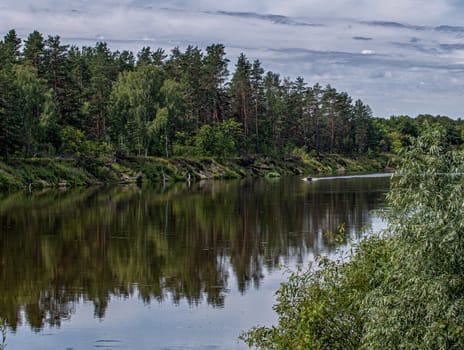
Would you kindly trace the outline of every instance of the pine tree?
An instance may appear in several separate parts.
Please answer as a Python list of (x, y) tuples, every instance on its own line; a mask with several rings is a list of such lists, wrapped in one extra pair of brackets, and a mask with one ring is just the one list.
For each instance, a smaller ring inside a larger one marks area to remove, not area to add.
[(82, 127), (81, 113), (82, 103), (80, 99), (81, 92), (78, 83), (74, 78), (72, 74), (72, 67), (69, 54), (69, 45), (61, 45), (61, 40), (59, 36), (49, 36), (45, 42), (44, 57), (44, 77), (52, 90), (54, 103), (56, 107), (57, 118), (60, 125), (70, 125), (78, 128)]
[(251, 93), (251, 69), (252, 67), (249, 61), (243, 53), (241, 53), (235, 66), (236, 68), (232, 78), (229, 92), (230, 100), (231, 115), (235, 117), (242, 126), (246, 141), (249, 135), (250, 123), (250, 115), (252, 108), (251, 102), (252, 98)]
[(20, 93), (15, 80), (15, 76), (13, 68), (10, 64), (0, 68), (0, 154), (3, 158), (7, 158), (22, 147), (22, 121), (19, 100), (20, 102)]
[(323, 89), (319, 84), (315, 84), (312, 88), (308, 89), (307, 101), (308, 115), (310, 125), (309, 140), (308, 149), (315, 150), (318, 158), (322, 150), (321, 147), (321, 135), (322, 121), (321, 123), (322, 115), (322, 101)]
[(255, 151), (258, 155), (260, 151), (260, 124), (261, 124), (260, 120), (264, 112), (264, 87), (263, 83), (264, 79), (264, 70), (261, 66), (261, 62), (259, 60), (255, 60), (253, 63), (250, 75), (251, 91), (251, 96), (253, 108), (254, 125), (255, 141)]
[(0, 42), (0, 65), (2, 66), (10, 64), (14, 64), (19, 62), (21, 55), (20, 51), (21, 45), (21, 39), (17, 35), (15, 30), (11, 29), (4, 37), (4, 40)]
[(283, 151), (284, 140), (282, 137), (283, 117), (285, 113), (285, 107), (283, 97), (284, 93), (281, 84), (280, 74), (268, 71), (264, 79), (264, 89), (265, 111), (265, 123), (262, 129), (265, 133), (265, 138), (267, 141), (267, 152), (274, 155), (281, 154)]
[(89, 134), (93, 136), (97, 141), (105, 140), (106, 136), (106, 106), (113, 82), (117, 80), (117, 66), (114, 58), (114, 54), (109, 50), (106, 43), (98, 42), (92, 52), (89, 62), (90, 78), (90, 85), (91, 97), (90, 102), (91, 118), (93, 129), (89, 126)]
[(364, 104), (361, 100), (356, 100), (353, 110), (354, 122), (354, 143), (355, 151), (360, 154), (364, 154), (370, 147), (371, 149), (375, 146), (372, 143), (373, 134), (373, 129), (371, 120), (372, 114), (370, 107)]
[(37, 31), (35, 31), (30, 34), (25, 42), (23, 55), (25, 60), (26, 64), (30, 64), (31, 66), (35, 67), (40, 76), (42, 76), (44, 72), (44, 51), (45, 45), (44, 40), (42, 34)]
[(203, 60), (204, 80), (203, 84), (206, 104), (206, 119), (204, 122), (208, 123), (213, 121), (217, 122), (224, 119), (227, 102), (225, 88), (225, 83), (229, 74), (227, 66), (229, 61), (225, 56), (225, 47), (221, 44), (214, 44), (206, 47), (206, 54)]
[(182, 66), (183, 72), (181, 81), (182, 83), (182, 87), (186, 96), (187, 108), (186, 112), (187, 114), (184, 121), (185, 125), (185, 129), (190, 131), (193, 127), (192, 123), (195, 123), (195, 128), (197, 131), (200, 127), (201, 116), (204, 112), (204, 107), (206, 104), (203, 84), (203, 54), (198, 47), (188, 46), (182, 58)]

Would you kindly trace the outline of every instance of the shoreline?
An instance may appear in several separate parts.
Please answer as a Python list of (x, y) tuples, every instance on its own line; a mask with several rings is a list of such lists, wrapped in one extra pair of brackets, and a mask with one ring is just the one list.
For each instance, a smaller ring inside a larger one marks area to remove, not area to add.
[(202, 180), (235, 179), (250, 177), (260, 177), (275, 178), (283, 176), (297, 176), (316, 177), (320, 179), (336, 176), (357, 176), (369, 174), (382, 173), (391, 171), (393, 156), (384, 154), (374, 158), (360, 157), (354, 159), (334, 154), (322, 156), (318, 159), (309, 157), (305, 158), (295, 157), (284, 159), (275, 159), (267, 157), (245, 157), (224, 159), (206, 158), (189, 158), (177, 157), (168, 159), (151, 157), (129, 157), (122, 159), (101, 159), (47, 158), (13, 159), (0, 162), (0, 192), (12, 192), (24, 190), (31, 191), (38, 189), (51, 188), (83, 187), (96, 185), (153, 184), (170, 184), (178, 182), (194, 182)]

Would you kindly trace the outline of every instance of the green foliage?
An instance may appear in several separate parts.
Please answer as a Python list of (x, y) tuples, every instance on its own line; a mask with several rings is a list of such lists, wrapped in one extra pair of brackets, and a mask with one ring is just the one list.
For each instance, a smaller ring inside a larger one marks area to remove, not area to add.
[[(131, 152), (138, 155), (148, 155), (149, 149), (157, 128), (151, 126), (161, 104), (162, 97), (160, 92), (163, 82), (163, 74), (158, 67), (144, 65), (139, 70), (122, 73), (114, 86), (110, 96), (109, 121), (110, 136), (114, 144), (120, 149), (127, 149)], [(161, 119), (156, 123), (161, 127)]]
[(306, 152), (304, 148), (300, 147), (301, 148), (296, 147), (292, 150), (291, 155), (299, 157), (305, 162), (309, 162), (310, 161), (310, 157), (307, 152)]
[(43, 111), (40, 117), (37, 133), (38, 153), (48, 155), (46, 156), (51, 156), (55, 155), (56, 151), (61, 148), (61, 127), (58, 121), (59, 118), (56, 109), (51, 92), (50, 91), (44, 95)]
[(464, 222), (462, 195), (464, 188), (463, 169), (464, 155), (450, 147), (444, 128), (429, 128), (419, 137), (411, 141), (411, 145), (402, 152), (399, 172), (402, 176), (395, 178), (388, 199), (391, 207), (386, 216), (389, 222), (388, 232), (392, 239), (393, 254), (385, 270), (379, 273), (384, 275), (384, 282), (376, 289), (369, 292), (366, 297), (366, 311), (370, 316), (365, 326), (366, 331), (364, 341), (366, 348), (378, 348), (457, 349), (464, 348), (464, 295), (464, 242), (463, 238)]
[(113, 151), (111, 147), (107, 144), (103, 142), (89, 141), (91, 140), (86, 139), (83, 132), (75, 128), (69, 126), (64, 128), (61, 135), (62, 143), (62, 150), (61, 150), (64, 154), (77, 156), (79, 158), (92, 158), (88, 160), (91, 161), (97, 157), (109, 155)]
[(388, 197), (389, 209), (384, 214), (388, 226), (382, 236), (375, 235), (361, 241), (348, 257), (334, 261), (324, 257), (317, 257), (308, 270), (298, 269), (281, 287), (277, 294), (277, 303), (274, 308), (280, 317), (278, 325), (271, 327), (257, 327), (240, 336), (248, 345), (263, 349), (464, 349), (464, 242), (464, 215), (462, 201), (464, 186), (463, 172), (464, 155), (452, 148), (442, 128), (426, 128), (422, 135), (410, 141), (410, 146), (402, 150), (400, 167), (392, 182), (392, 187)]
[(353, 113), (354, 121), (355, 119), (354, 128), (353, 153), (364, 154), (369, 151), (372, 151), (376, 149), (377, 139), (377, 133), (376, 133), (372, 123), (372, 112), (369, 106), (365, 105), (359, 100), (357, 100), (354, 106)]
[(62, 140), (63, 144), (62, 149), (63, 152), (69, 154), (74, 154), (79, 155), (87, 153), (87, 148), (85, 142), (85, 136), (82, 131), (70, 126), (63, 128), (62, 135)]
[(345, 223), (342, 223), (338, 228), (336, 232), (329, 231), (324, 234), (325, 238), (329, 240), (328, 241), (329, 245), (338, 245), (346, 241), (347, 237), (345, 226)]
[(265, 177), (270, 178), (277, 178), (281, 177), (281, 174), (278, 172), (274, 171), (270, 171), (265, 174)]
[(37, 31), (33, 31), (28, 37), (25, 41), (24, 52), (23, 51), (25, 61), (29, 64), (34, 67), (39, 71), (43, 68), (43, 58), (45, 43), (44, 45), (44, 40), (42, 34)]
[(197, 150), (199, 154), (203, 154), (209, 156), (219, 153), (216, 149), (217, 145), (217, 140), (216, 133), (213, 127), (208, 125), (204, 125), (200, 130), (196, 136), (195, 142)]
[(0, 67), (7, 66), (14, 64), (19, 61), (20, 55), (21, 39), (17, 35), (15, 29), (11, 29), (4, 37), (4, 41), (0, 41)]
[(22, 140), (24, 144), (24, 156), (28, 157), (38, 152), (38, 142), (41, 141), (40, 128), (40, 122), (45, 117), (44, 112), (47, 112), (50, 107), (51, 99), (48, 88), (45, 80), (38, 77), (37, 69), (31, 66), (17, 66), (15, 69), (16, 82), (20, 96), (19, 101), (20, 109), (20, 113), (22, 117)]
[(314, 262), (306, 269), (298, 268), (296, 272), (292, 272), (287, 282), (283, 283), (277, 293), (277, 304), (273, 307), (279, 316), (278, 325), (269, 328), (265, 327), (256, 327), (240, 336), (248, 345), (263, 349), (283, 350), (292, 349), (326, 349), (355, 350), (360, 349), (366, 315), (362, 311), (364, 294), (381, 283), (381, 279), (376, 279), (373, 272), (382, 266), (389, 257), (389, 242), (374, 236), (361, 242), (356, 248), (357, 254), (352, 257), (334, 261), (322, 256), (316, 256)]
[(198, 153), (202, 155), (221, 157), (230, 157), (238, 154), (242, 142), (243, 134), (239, 123), (232, 120), (228, 120), (217, 124), (213, 127), (206, 125), (201, 128), (196, 137), (195, 143)]
[(152, 184), (159, 184), (164, 182), (162, 181), (168, 181), (168, 180), (173, 174), (173, 173), (170, 168), (166, 167), (166, 165), (158, 163), (158, 164), (151, 163), (147, 163), (143, 168), (143, 171), (146, 176), (147, 181)]
[(3, 192), (18, 190), (22, 188), (23, 187), (23, 183), (16, 177), (9, 173), (4, 171), (3, 169), (0, 169), (0, 190)]
[(21, 148), (22, 140), (21, 130), (23, 126), (23, 122), (20, 109), (20, 104), (21, 94), (15, 79), (15, 71), (9, 66), (0, 67), (0, 155), (5, 158), (14, 154), (17, 150)]
[(21, 161), (13, 160), (7, 163), (0, 163), (0, 187), (4, 190), (17, 190), (25, 187), (32, 183), (33, 188), (39, 188), (53, 186), (57, 186), (60, 182), (64, 182), (72, 186), (90, 184), (95, 182), (95, 178), (83, 169), (78, 167), (75, 161), (70, 160), (48, 159), (42, 158), (40, 159), (29, 159), (25, 161)]
[(175, 141), (173, 145), (173, 153), (177, 156), (183, 156), (192, 157), (196, 155), (197, 153), (194, 143), (195, 140), (186, 132), (182, 131), (177, 131), (175, 137)]

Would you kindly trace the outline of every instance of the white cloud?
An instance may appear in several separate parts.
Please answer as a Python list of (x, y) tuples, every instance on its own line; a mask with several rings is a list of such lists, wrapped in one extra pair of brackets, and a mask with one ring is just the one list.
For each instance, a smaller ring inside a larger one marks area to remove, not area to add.
[(366, 55), (370, 55), (375, 54), (375, 51), (367, 49), (363, 49), (361, 52), (361, 54)]

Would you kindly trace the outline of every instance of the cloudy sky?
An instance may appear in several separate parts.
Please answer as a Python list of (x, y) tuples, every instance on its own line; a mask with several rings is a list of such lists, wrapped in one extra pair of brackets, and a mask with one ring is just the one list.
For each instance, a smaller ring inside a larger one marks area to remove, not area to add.
[(456, 0), (253, 0), (173, 0), (0, 0), (0, 31), (3, 35), (13, 27), (23, 39), (34, 29), (46, 35), (60, 35), (64, 43), (79, 45), (94, 45), (96, 41), (106, 41), (112, 49), (127, 49), (137, 52), (142, 46), (161, 47), (169, 51), (176, 46), (183, 48), (190, 44), (203, 48), (212, 43), (225, 44), (228, 57), (233, 63), (241, 51), (251, 60), (260, 59), (265, 69), (293, 78), (301, 75), (310, 86), (318, 82), (323, 85), (330, 84), (340, 91), (346, 91), (355, 99), (360, 98), (372, 107), (375, 115), (384, 117), (402, 114), (413, 116), (422, 113), (446, 115), (455, 118), (464, 116), (464, 1)]

